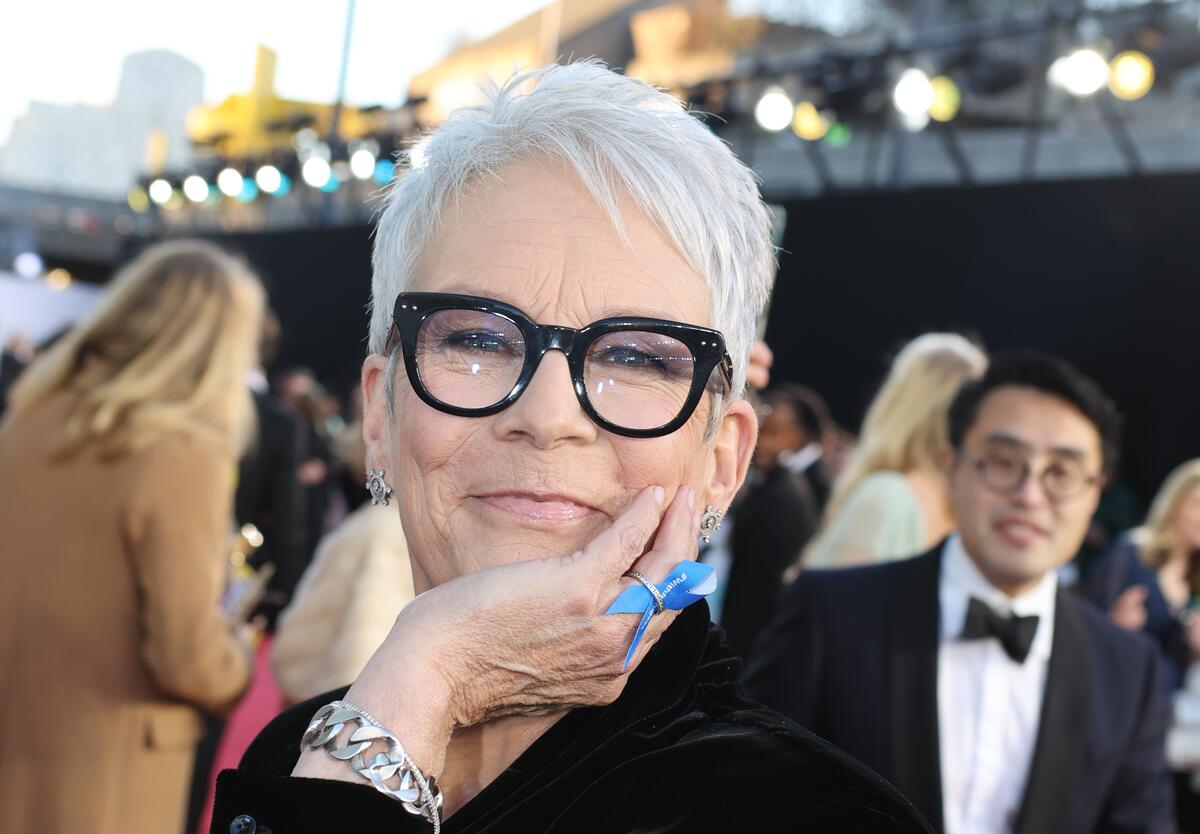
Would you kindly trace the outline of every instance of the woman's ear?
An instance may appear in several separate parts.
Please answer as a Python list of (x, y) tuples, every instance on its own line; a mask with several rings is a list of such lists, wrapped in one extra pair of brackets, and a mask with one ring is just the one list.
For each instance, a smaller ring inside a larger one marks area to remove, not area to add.
[(363, 363), (361, 374), (361, 388), (363, 407), (362, 430), (368, 468), (386, 468), (387, 453), (383, 448), (388, 429), (390, 408), (387, 391), (386, 376), (389, 363), (387, 357), (379, 354), (371, 354)]
[(726, 511), (743, 484), (757, 439), (758, 423), (756, 414), (750, 403), (744, 399), (737, 399), (728, 405), (711, 442), (712, 466), (708, 480), (701, 491), (702, 506), (710, 504), (721, 511)]

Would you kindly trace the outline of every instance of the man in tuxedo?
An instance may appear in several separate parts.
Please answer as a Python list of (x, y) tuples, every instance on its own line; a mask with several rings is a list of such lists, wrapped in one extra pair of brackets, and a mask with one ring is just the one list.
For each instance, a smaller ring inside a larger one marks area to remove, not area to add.
[(789, 383), (772, 390), (768, 395), (773, 397), (772, 411), (763, 422), (760, 432), (760, 444), (763, 432), (780, 434), (782, 450), (778, 461), (803, 483), (799, 488), (801, 492), (809, 492), (813, 499), (815, 515), (819, 519), (828, 500), (831, 488), (831, 478), (823, 459), (822, 440), (831, 421), (828, 408), (823, 398), (813, 390), (805, 386)]
[(802, 447), (805, 438), (791, 394), (776, 389), (763, 394), (759, 436), (753, 457), (753, 469), (741, 494), (730, 511), (733, 525), (730, 537), (731, 564), (720, 619), (727, 643), (745, 657), (774, 612), (782, 586), (782, 577), (786, 569), (798, 561), (802, 550), (815, 531), (819, 517), (816, 501), (806, 477), (791, 472), (784, 464), (784, 458)]
[(937, 829), (948, 834), (1083, 834), (1087, 832), (1172, 832), (1171, 787), (1164, 759), (1166, 707), (1160, 688), (1157, 652), (1142, 635), (1123, 630), (1057, 586), (1057, 570), (1078, 551), (1115, 452), (1118, 423), (1115, 411), (1098, 387), (1061, 360), (1033, 353), (997, 354), (983, 379), (965, 384), (949, 409), (949, 436), (955, 452), (945, 471), (959, 531), (932, 551), (912, 559), (871, 567), (807, 572), (785, 591), (778, 616), (764, 634), (746, 681), (750, 694), (849, 751), (900, 788)]

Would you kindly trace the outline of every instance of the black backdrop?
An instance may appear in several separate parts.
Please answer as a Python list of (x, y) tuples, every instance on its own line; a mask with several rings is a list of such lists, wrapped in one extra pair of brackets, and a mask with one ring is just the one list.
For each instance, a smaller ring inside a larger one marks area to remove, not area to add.
[(1200, 234), (1200, 176), (1186, 175), (851, 195), (788, 203), (787, 232), (766, 336), (777, 356), (777, 378), (802, 380), (827, 395), (838, 420), (855, 428), (893, 352), (909, 338), (928, 329), (955, 329), (980, 337), (989, 349), (1032, 347), (1061, 354), (1098, 380), (1116, 401), (1127, 417), (1123, 476), (1146, 501), (1172, 466), (1200, 452), (1200, 391), (1197, 374), (1200, 351)]
[[(827, 396), (840, 423), (855, 428), (891, 354), (907, 339), (928, 329), (955, 329), (981, 337), (989, 349), (1030, 346), (1062, 354), (1099, 380), (1127, 414), (1124, 476), (1146, 501), (1171, 466), (1200, 452), (1200, 389), (1197, 370), (1200, 353), (1200, 233), (1200, 175), (845, 195), (786, 203), (789, 222), (766, 336), (777, 356), (775, 379), (807, 382)], [(219, 237), (221, 242), (246, 255), (264, 275), (285, 330), (278, 364), (306, 364), (342, 394), (355, 384), (363, 353), (370, 270), (370, 231), (365, 227)]]
[(257, 269), (268, 289), (271, 305), (279, 317), (283, 331), (276, 369), (299, 364), (311, 368), (321, 380), (342, 398), (357, 384), (361, 362), (365, 355), (371, 271), (370, 264), (371, 230), (365, 226), (217, 236), (211, 238), (246, 259)]

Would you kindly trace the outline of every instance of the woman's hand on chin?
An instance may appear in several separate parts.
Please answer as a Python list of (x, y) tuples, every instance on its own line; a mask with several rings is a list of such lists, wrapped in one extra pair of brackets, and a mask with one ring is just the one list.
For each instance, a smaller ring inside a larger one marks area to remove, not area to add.
[[(604, 615), (615, 598), (633, 581), (622, 575), (633, 568), (658, 583), (681, 561), (695, 556), (697, 523), (694, 492), (688, 487), (681, 488), (664, 516), (662, 511), (663, 489), (650, 486), (611, 526), (575, 554), (503, 565), (464, 575), (421, 594), (403, 609), (389, 635), (346, 695), (346, 700), (366, 710), (399, 738), (412, 758), (426, 773), (440, 774), (452, 730), (503, 716), (543, 714), (573, 707), (611, 703), (621, 694), (629, 676), (679, 613), (669, 610), (653, 617), (635, 655), (624, 670), (621, 665), (639, 619), (637, 615)], [(355, 780), (352, 768), (321, 753), (304, 751), (293, 775)]]

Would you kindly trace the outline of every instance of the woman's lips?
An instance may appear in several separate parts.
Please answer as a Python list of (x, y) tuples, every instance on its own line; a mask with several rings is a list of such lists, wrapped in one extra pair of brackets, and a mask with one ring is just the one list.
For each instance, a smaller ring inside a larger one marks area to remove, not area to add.
[(536, 495), (525, 493), (500, 493), (487, 495), (477, 496), (478, 500), (490, 506), (529, 521), (548, 523), (570, 522), (595, 515), (598, 511), (563, 496), (555, 495)]

